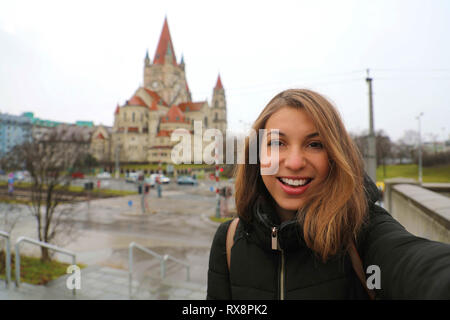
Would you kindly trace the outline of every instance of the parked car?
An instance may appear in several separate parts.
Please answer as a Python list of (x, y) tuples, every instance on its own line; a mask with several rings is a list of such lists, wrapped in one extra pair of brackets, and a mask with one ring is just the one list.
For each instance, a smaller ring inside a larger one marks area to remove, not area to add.
[(150, 174), (150, 179), (156, 183), (156, 179), (159, 175), (161, 183), (164, 184), (169, 184), (171, 180), (167, 177), (162, 174), (152, 174), (151, 176)]
[(149, 177), (148, 177), (144, 179), (144, 184), (149, 185), (153, 188), (155, 185), (156, 184), (154, 179), (152, 179)]
[(84, 174), (81, 172), (76, 172), (72, 173), (72, 178), (75, 179), (82, 179), (84, 178)]
[(177, 180), (177, 184), (181, 185), (184, 184), (196, 185), (198, 184), (197, 180), (196, 180), (189, 176), (179, 176)]
[(160, 178), (162, 183), (165, 184), (169, 184), (171, 180), (169, 180), (171, 179), (163, 175), (162, 174)]
[(141, 173), (137, 172), (130, 172), (126, 178), (126, 182), (130, 182), (134, 183), (138, 181), (139, 175)]
[(97, 174), (97, 178), (102, 179), (107, 179), (111, 178), (111, 174), (110, 173), (105, 171), (106, 172), (104, 172)]
[(19, 181), (23, 181), (25, 178), (25, 176), (23, 172), (21, 171), (17, 171), (15, 172), (14, 173), (14, 180)]

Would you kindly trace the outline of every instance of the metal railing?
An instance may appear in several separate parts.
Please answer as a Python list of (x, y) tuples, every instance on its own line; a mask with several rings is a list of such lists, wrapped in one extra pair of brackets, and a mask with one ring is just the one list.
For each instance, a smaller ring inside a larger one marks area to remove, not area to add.
[(10, 234), (6, 232), (2, 231), (0, 231), (0, 237), (1, 237), (5, 238), (6, 256), (5, 254), (6, 280), (6, 288), (9, 288), (11, 281), (11, 260), (10, 241)]
[[(68, 255), (72, 257), (72, 265), (76, 265), (76, 254), (72, 252), (44, 242), (21, 236), (23, 237), (18, 238), (15, 244), (15, 269), (16, 267), (15, 275), (15, 279), (16, 287), (20, 287), (20, 244), (23, 242), (27, 242), (33, 244), (64, 254)], [(74, 287), (73, 291), (73, 295), (77, 294)]]
[(132, 284), (133, 262), (133, 248), (137, 248), (144, 252), (157, 258), (160, 262), (160, 278), (163, 279), (165, 278), (166, 261), (171, 260), (177, 263), (182, 265), (186, 268), (187, 274), (187, 281), (191, 280), (190, 279), (190, 265), (184, 262), (169, 255), (160, 255), (153, 251), (138, 244), (132, 241), (129, 245), (129, 295), (131, 300), (132, 294)]

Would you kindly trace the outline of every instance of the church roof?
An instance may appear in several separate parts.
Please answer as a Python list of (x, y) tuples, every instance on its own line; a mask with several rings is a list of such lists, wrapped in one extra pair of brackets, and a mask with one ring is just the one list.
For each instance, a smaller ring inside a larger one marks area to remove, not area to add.
[(156, 52), (155, 53), (153, 64), (164, 64), (165, 62), (165, 57), (167, 52), (170, 51), (171, 57), (171, 61), (168, 61), (174, 65), (177, 65), (176, 61), (175, 52), (173, 46), (167, 20), (167, 18), (165, 18), (163, 28), (160, 37)]
[(218, 78), (214, 89), (223, 89), (223, 86), (221, 80), (220, 74), (219, 73)]
[(147, 107), (147, 106), (143, 100), (139, 97), (137, 96), (133, 96), (129, 101), (128, 99), (127, 105), (132, 106), (140, 106)]
[(171, 131), (166, 130), (162, 130), (157, 133), (157, 137), (170, 137)]
[(173, 105), (169, 110), (166, 115), (162, 116), (161, 118), (161, 122), (172, 122), (181, 123), (186, 122), (186, 119), (184, 114), (181, 110), (177, 105)]
[(201, 101), (203, 102), (185, 102), (178, 104), (178, 106), (182, 112), (199, 111), (200, 111), (202, 106), (205, 102), (206, 101)]
[(147, 88), (144, 88), (145, 91), (150, 95), (152, 99), (152, 103), (149, 107), (150, 110), (157, 111), (158, 109), (158, 107), (157, 106), (160, 101), (164, 106), (167, 106), (167, 103), (155, 92)]

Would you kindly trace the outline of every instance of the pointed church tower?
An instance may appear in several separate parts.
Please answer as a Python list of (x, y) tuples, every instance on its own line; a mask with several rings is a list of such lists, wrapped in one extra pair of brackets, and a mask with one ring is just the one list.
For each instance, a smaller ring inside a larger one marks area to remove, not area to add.
[(171, 37), (167, 20), (167, 16), (164, 21), (163, 28), (160, 37), (154, 59), (154, 64), (162, 64), (169, 63), (175, 66), (177, 65), (176, 60), (175, 53)]
[(167, 17), (164, 20), (163, 26), (154, 56), (153, 63), (146, 59), (144, 69), (144, 87), (157, 93), (167, 104), (172, 105), (178, 104), (182, 102), (191, 100), (190, 93), (186, 90), (187, 86), (185, 74), (185, 70), (184, 57), (182, 57), (180, 64), (177, 63), (176, 56), (169, 29)]
[(227, 129), (227, 115), (226, 104), (225, 91), (222, 84), (221, 78), (219, 73), (216, 84), (213, 91), (212, 103), (211, 112), (212, 127), (221, 130), (224, 135)]
[(146, 54), (144, 61), (145, 67), (146, 67), (150, 66), (151, 62), (149, 56), (148, 51), (147, 49)]

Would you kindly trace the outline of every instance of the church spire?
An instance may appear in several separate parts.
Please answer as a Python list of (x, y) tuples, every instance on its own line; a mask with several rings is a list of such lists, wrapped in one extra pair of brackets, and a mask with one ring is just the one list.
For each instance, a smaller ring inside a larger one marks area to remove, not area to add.
[(218, 78), (216, 84), (214, 88), (215, 89), (213, 90), (224, 89), (222, 84), (220, 75), (219, 73)]
[(167, 62), (177, 66), (176, 60), (175, 53), (173, 46), (167, 20), (167, 17), (165, 17), (163, 27), (153, 61), (154, 64), (164, 64), (167, 56), (169, 60)]
[(148, 65), (150, 65), (150, 60), (148, 52), (148, 48), (146, 51), (145, 60), (144, 60), (145, 62), (146, 67)]

